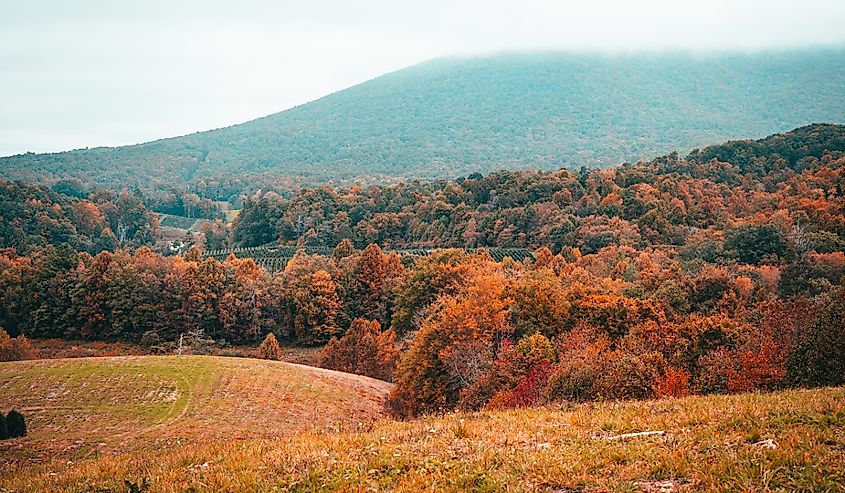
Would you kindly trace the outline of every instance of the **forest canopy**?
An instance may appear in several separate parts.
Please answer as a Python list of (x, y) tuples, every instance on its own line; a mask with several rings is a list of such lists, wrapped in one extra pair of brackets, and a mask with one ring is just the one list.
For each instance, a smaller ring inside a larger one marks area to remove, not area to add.
[(608, 246), (643, 248), (672, 248), (686, 260), (698, 258), (707, 263), (736, 261), (752, 264), (786, 264), (809, 250), (827, 254), (842, 250), (845, 240), (845, 219), (842, 214), (842, 186), (845, 127), (833, 125), (813, 125), (757, 141), (737, 141), (694, 151), (685, 159), (673, 154), (645, 162), (627, 164), (604, 170), (559, 171), (553, 172), (503, 171), (484, 176), (477, 174), (453, 181), (413, 181), (384, 186), (337, 188), (326, 186), (304, 190), (288, 199), (271, 194), (248, 201), (235, 224), (233, 240), (237, 246), (255, 246), (272, 242), (284, 245), (332, 246), (348, 238), (359, 248), (375, 242), (385, 248), (480, 247), (549, 248), (554, 254), (576, 248), (583, 254), (595, 253)]
[(118, 193), (107, 190), (96, 190), (86, 193), (65, 183), (59, 183), (55, 190), (44, 187), (0, 180), (0, 248), (14, 248), (21, 254), (34, 248), (50, 246), (68, 246), (73, 249), (92, 253), (124, 247), (138, 247), (152, 243), (158, 231), (157, 218), (147, 210), (142, 200), (136, 196), (125, 192)]

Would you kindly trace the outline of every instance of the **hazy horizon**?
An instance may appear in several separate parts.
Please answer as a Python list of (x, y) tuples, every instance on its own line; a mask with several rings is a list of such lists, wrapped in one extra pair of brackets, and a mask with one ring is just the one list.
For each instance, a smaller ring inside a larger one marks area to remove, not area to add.
[(567, 2), (530, 1), (519, 3), (470, 1), (454, 5), (444, 1), (409, 6), (378, 0), (351, 5), (335, 0), (324, 0), (303, 5), (280, 5), (265, 0), (238, 3), (186, 1), (174, 5), (159, 0), (138, 4), (89, 0), (67, 5), (62, 2), (36, 1), (6, 6), (0, 25), (0, 157), (27, 152), (55, 152), (77, 148), (128, 145), (233, 125), (297, 106), (389, 72), (437, 58), (523, 52), (649, 53), (654, 52), (710, 53), (776, 51), (815, 48), (843, 48), (845, 35), (838, 27), (845, 18), (845, 3), (827, 0), (765, 2), (757, 0), (737, 5), (725, 0), (678, 2), (571, 1)]

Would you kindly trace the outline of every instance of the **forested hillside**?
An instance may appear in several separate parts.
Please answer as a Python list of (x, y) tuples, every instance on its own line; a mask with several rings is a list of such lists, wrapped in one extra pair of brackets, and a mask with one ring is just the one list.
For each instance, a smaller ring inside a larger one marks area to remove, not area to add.
[(129, 147), (89, 149), (53, 154), (26, 154), (0, 159), (0, 177), (50, 184), (60, 178), (75, 177), (92, 184), (142, 189), (146, 193), (174, 187), (188, 188), (203, 198), (236, 202), (243, 191), (273, 189), (283, 193), (299, 185), (348, 180), (367, 182), (418, 177), (457, 177), (496, 170), (532, 168), (547, 170), (611, 165), (694, 148), (731, 138), (761, 137), (814, 122), (845, 123), (845, 53), (841, 49), (741, 55), (628, 55), (518, 54), (437, 60), (401, 70), (280, 113), (232, 127)]
[(708, 261), (742, 259), (756, 263), (767, 256), (780, 261), (793, 259), (799, 253), (786, 247), (789, 240), (824, 254), (845, 249), (845, 225), (842, 215), (842, 179), (845, 126), (814, 125), (756, 141), (730, 142), (696, 151), (685, 159), (674, 154), (652, 160), (603, 170), (540, 172), (499, 172), (484, 176), (478, 174), (454, 181), (408, 182), (380, 187), (337, 189), (325, 187), (304, 190), (288, 200), (271, 194), (262, 199), (248, 202), (237, 220), (233, 239), (242, 246), (253, 246), (275, 241), (285, 245), (330, 246), (348, 238), (361, 248), (372, 242), (389, 248), (476, 247), (548, 247), (555, 253), (576, 248), (584, 255), (612, 245), (635, 248), (672, 246), (689, 258), (704, 256)]
[[(255, 344), (264, 339), (321, 347), (320, 365), (395, 381), (390, 403), (396, 415), (410, 416), (451, 409), (522, 407), (550, 401), (641, 398), (843, 384), (845, 379), (845, 126), (815, 125), (754, 142), (731, 142), (692, 153), (686, 160), (674, 154), (647, 162), (584, 172), (505, 172), (453, 181), (413, 182), (383, 187), (305, 190), (288, 201), (271, 195), (247, 206), (234, 230), (239, 241), (250, 243), (276, 238), (288, 244), (334, 246), (330, 254), (297, 253), (279, 272), (268, 273), (248, 258), (204, 259), (196, 248), (183, 257), (160, 257), (147, 248), (90, 254), (51, 246), (30, 249), (25, 256), (12, 250), (0, 251), (0, 323), (14, 339), (0, 332), (0, 357), (26, 355), (26, 337), (133, 341), (160, 352), (170, 351), (182, 334), (212, 344)], [(433, 247), (526, 246), (537, 250), (532, 258), (495, 260), (485, 250), (442, 249), (414, 259), (380, 249), (384, 246), (423, 244)]]
[(94, 191), (84, 199), (70, 189), (57, 186), (63, 193), (44, 187), (0, 180), (0, 248), (13, 248), (22, 254), (35, 248), (50, 246), (66, 246), (73, 249), (95, 253), (104, 250), (113, 250), (118, 247), (137, 247), (150, 243), (155, 235), (158, 225), (154, 215), (150, 214), (140, 199), (128, 193), (117, 193), (105, 190)]

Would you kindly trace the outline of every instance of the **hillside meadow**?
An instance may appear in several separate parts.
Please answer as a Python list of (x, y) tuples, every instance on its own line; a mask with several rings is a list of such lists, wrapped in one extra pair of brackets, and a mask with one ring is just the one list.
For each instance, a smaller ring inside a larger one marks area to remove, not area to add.
[(29, 434), (25, 439), (0, 441), (0, 474), (4, 477), (25, 477), (35, 468), (49, 468), (81, 461), (96, 461), (114, 454), (145, 454), (151, 451), (162, 451), (188, 443), (200, 444), (247, 438), (277, 438), (312, 429), (345, 429), (383, 416), (383, 399), (391, 384), (365, 377), (287, 363), (252, 359), (199, 356), (134, 356), (121, 357), (36, 360), (0, 364), (0, 409), (16, 408), (27, 416)]
[[(140, 357), (26, 362), (0, 365), (2, 406), (9, 407), (11, 390), (20, 395), (30, 419), (31, 435), (2, 445), (4, 467), (0, 476), (0, 491), (152, 491), (615, 491), (845, 491), (845, 388), (832, 388), (641, 401), (564, 404), (541, 408), (447, 414), (408, 421), (381, 419), (376, 404), (386, 385), (370, 379), (270, 362), (203, 357)], [(663, 434), (623, 438), (619, 434), (660, 430)]]

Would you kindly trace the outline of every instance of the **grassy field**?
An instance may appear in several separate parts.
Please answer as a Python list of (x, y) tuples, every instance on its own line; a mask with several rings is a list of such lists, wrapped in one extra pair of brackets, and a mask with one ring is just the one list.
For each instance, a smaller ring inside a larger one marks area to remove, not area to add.
[(191, 230), (197, 222), (201, 222), (203, 219), (191, 218), (168, 214), (158, 213), (160, 226), (177, 228), (183, 230)]
[[(32, 435), (0, 450), (19, 461), (0, 476), (0, 491), (130, 491), (125, 480), (153, 491), (555, 491), (845, 491), (845, 389), (837, 388), (638, 402), (584, 404), (526, 410), (447, 415), (406, 422), (379, 419), (378, 403), (387, 384), (278, 363), (220, 358), (174, 357), (16, 363), (0, 365), (0, 405), (10, 405), (10, 390), (21, 394), (31, 419)], [(660, 430), (666, 434), (613, 440), (615, 434)], [(35, 464), (30, 461), (46, 448), (55, 456)], [(774, 447), (757, 444), (771, 438)]]
[(40, 360), (0, 364), (0, 409), (16, 408), (26, 414), (30, 434), (25, 439), (0, 441), (0, 478), (27, 476), (35, 470), (51, 470), (59, 465), (123, 454), (139, 454), (166, 450), (192, 443), (210, 443), (231, 439), (261, 438), (274, 439), (313, 429), (350, 429), (383, 416), (383, 399), (390, 384), (364, 377), (297, 365), (253, 359), (192, 356), (128, 357)]

